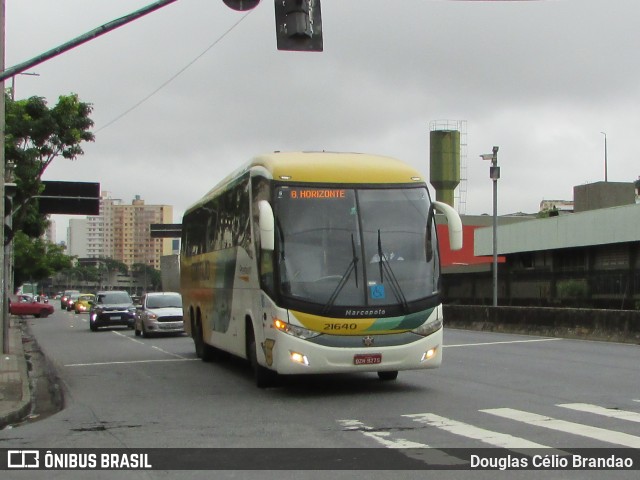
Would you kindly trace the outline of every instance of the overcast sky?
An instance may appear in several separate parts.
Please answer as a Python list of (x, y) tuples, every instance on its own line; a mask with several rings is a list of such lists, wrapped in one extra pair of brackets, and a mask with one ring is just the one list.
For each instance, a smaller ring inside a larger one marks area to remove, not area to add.
[[(181, 0), (29, 70), (40, 76), (16, 76), (16, 99), (43, 95), (52, 107), (60, 96), (76, 92), (82, 101), (93, 104), (96, 142), (84, 145), (85, 155), (74, 162), (59, 158), (45, 171), (44, 180), (100, 181), (101, 188), (128, 203), (138, 194), (149, 204), (174, 205), (174, 221), (179, 224), (183, 211), (232, 170), (255, 155), (276, 150), (325, 150), (375, 153), (401, 158), (429, 177), (429, 123), (440, 120), (463, 122), (466, 127), (466, 200), (459, 210), (468, 214), (491, 213), (492, 199), (489, 163), (479, 158), (499, 145), (499, 214), (537, 212), (542, 199), (572, 199), (573, 186), (604, 180), (604, 134), (608, 143), (608, 181), (634, 182), (640, 174), (640, 163), (636, 157), (640, 127), (640, 2), (636, 0), (460, 1), (434, 0), (322, 0), (324, 53), (279, 52), (276, 47), (273, 1), (264, 0), (250, 13), (232, 11), (219, 0)], [(154, 2), (146, 0), (6, 0), (6, 67), (24, 62), (97, 27)], [(65, 239), (66, 217), (56, 217), (59, 241)]]

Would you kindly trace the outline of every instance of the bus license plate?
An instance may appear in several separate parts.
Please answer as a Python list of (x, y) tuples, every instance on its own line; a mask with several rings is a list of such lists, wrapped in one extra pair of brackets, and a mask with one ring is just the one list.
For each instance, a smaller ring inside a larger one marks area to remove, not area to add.
[(365, 365), (380, 364), (382, 360), (382, 356), (379, 352), (375, 354), (358, 354), (354, 355), (354, 365)]

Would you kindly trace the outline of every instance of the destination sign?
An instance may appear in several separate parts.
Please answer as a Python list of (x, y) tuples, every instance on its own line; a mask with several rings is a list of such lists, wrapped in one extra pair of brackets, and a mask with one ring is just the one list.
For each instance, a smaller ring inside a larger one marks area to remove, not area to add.
[(290, 198), (298, 200), (299, 199), (342, 199), (346, 198), (346, 191), (343, 189), (306, 189), (292, 189), (290, 192)]

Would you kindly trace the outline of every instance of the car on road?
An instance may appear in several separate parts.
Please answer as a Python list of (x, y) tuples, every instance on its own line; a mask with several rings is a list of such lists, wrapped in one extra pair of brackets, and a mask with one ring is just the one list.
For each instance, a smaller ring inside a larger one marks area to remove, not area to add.
[(100, 291), (96, 293), (95, 299), (89, 311), (89, 323), (91, 331), (97, 331), (100, 327), (123, 326), (128, 326), (132, 320), (134, 315), (135, 309), (129, 293), (123, 290), (119, 291)]
[(95, 299), (95, 295), (91, 294), (84, 293), (79, 295), (78, 299), (74, 302), (74, 310), (76, 314), (86, 313), (89, 312), (91, 305)]
[(79, 298), (81, 294), (82, 295), (79, 291), (78, 293), (74, 293), (70, 294), (66, 302), (66, 310), (69, 311), (73, 311), (75, 307), (75, 304)]
[(182, 304), (182, 298), (179, 292), (154, 292), (143, 295), (136, 309), (134, 324), (135, 335), (147, 337), (153, 334), (161, 334), (168, 333), (179, 334), (184, 333), (184, 328)]
[(54, 308), (51, 304), (38, 301), (29, 295), (17, 295), (9, 298), (9, 314), (22, 316), (27, 315), (32, 315), (37, 318), (44, 318), (53, 313)]
[(75, 293), (80, 293), (79, 290), (65, 290), (60, 298), (60, 305), (62, 309), (66, 309), (67, 307), (67, 303), (69, 299), (70, 296)]

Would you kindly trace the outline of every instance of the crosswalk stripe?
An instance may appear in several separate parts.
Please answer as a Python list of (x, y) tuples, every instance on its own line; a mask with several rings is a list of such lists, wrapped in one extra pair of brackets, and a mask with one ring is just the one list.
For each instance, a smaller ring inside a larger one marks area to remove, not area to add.
[(454, 465), (463, 465), (467, 462), (437, 449), (433, 449), (428, 444), (423, 444), (400, 438), (393, 438), (390, 431), (380, 431), (364, 424), (360, 421), (355, 419), (345, 419), (343, 420), (337, 420), (339, 424), (343, 426), (345, 430), (358, 431), (382, 445), (388, 448), (399, 449), (409, 449), (406, 453), (407, 456), (420, 460), (424, 460), (421, 455), (416, 449), (429, 449), (428, 461), (433, 464)]
[(632, 448), (640, 448), (640, 437), (596, 427), (560, 420), (545, 416), (508, 408), (499, 408), (495, 409), (485, 409), (480, 411), (501, 417), (545, 428), (572, 434), (590, 438), (609, 443), (626, 446)]
[(557, 406), (583, 412), (591, 413), (617, 419), (621, 419), (640, 423), (640, 413), (607, 408), (596, 405), (581, 403), (574, 403), (570, 404), (559, 404)]
[(362, 434), (373, 439), (384, 446), (390, 448), (431, 448), (429, 445), (418, 443), (403, 439), (392, 439), (389, 431), (381, 431), (375, 430), (371, 427), (364, 424), (358, 420), (350, 420), (346, 419), (337, 421), (348, 430), (354, 430), (361, 431)]
[(410, 418), (417, 422), (429, 425), (449, 432), (458, 435), (481, 441), (488, 444), (513, 450), (522, 449), (546, 449), (550, 447), (507, 434), (496, 432), (478, 427), (437, 415), (428, 413), (420, 413), (422, 414), (401, 415)]

